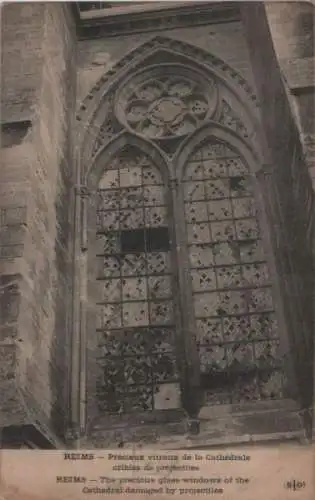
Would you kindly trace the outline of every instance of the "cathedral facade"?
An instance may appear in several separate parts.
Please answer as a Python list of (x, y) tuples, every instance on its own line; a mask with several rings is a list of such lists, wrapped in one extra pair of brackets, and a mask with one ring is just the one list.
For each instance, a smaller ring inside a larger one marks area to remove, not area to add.
[(108, 448), (138, 446), (177, 449), (240, 443), (313, 439), (314, 329), (314, 80), (313, 7), (307, 3), (211, 2), (33, 3), (2, 6), (2, 162), (0, 174), (1, 378), (0, 420), (3, 448)]

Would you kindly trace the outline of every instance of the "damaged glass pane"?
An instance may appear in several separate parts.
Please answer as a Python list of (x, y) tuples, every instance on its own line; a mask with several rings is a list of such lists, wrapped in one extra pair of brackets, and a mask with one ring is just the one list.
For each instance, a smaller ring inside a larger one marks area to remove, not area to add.
[(120, 413), (176, 407), (180, 404), (178, 375), (176, 366), (174, 312), (170, 260), (170, 241), (164, 188), (159, 171), (152, 165), (149, 159), (137, 151), (130, 148), (112, 161), (112, 168), (103, 173), (97, 195), (97, 229), (95, 250), (97, 267), (97, 281), (94, 287), (96, 314), (96, 326), (99, 343), (97, 361), (98, 372), (96, 397), (99, 410), (109, 413)]
[[(218, 404), (278, 397), (282, 394), (282, 379), (277, 374), (281, 366), (278, 354), (278, 334), (266, 259), (260, 238), (259, 224), (256, 215), (255, 202), (246, 165), (226, 146), (209, 142), (194, 152), (188, 162), (184, 182), (186, 225), (192, 289), (193, 294), (202, 384), (208, 404)], [(267, 377), (266, 370), (274, 370), (275, 375)], [(268, 382), (272, 389), (267, 391)]]

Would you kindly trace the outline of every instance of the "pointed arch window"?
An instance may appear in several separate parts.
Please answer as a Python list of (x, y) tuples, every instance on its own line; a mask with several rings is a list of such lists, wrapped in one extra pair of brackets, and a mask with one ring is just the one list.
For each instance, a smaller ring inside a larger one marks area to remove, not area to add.
[[(251, 119), (229, 88), (202, 69), (193, 70), (172, 61), (161, 64), (154, 62), (129, 77), (117, 89), (108, 120), (113, 116), (125, 143), (140, 144), (145, 147), (125, 146), (113, 155), (105, 148), (102, 154), (106, 161), (94, 196), (95, 244), (89, 246), (89, 257), (94, 274), (93, 285), (89, 289), (89, 300), (93, 302), (95, 322), (90, 331), (96, 332), (98, 348), (93, 340), (88, 348), (88, 374), (87, 395), (89, 416), (182, 408), (195, 415), (202, 404), (242, 403), (253, 400), (283, 398), (286, 382), (278, 348), (280, 339), (268, 266), (250, 169), (241, 152), (253, 135), (250, 131)], [(159, 155), (165, 167), (163, 174), (154, 159)], [(200, 131), (206, 139), (198, 142)]]
[(96, 397), (99, 410), (109, 413), (126, 413), (138, 410), (152, 410), (179, 406), (179, 391), (175, 349), (175, 326), (169, 221), (169, 207), (167, 201), (167, 189), (159, 171), (148, 157), (135, 148), (128, 147), (116, 155), (109, 168), (105, 170), (98, 184), (96, 214), (96, 253), (97, 268), (94, 295), (96, 302), (96, 330), (99, 341), (99, 372), (96, 380), (97, 392)]
[(279, 337), (273, 303), (270, 277), (257, 216), (257, 206), (254, 198), (252, 180), (246, 165), (238, 153), (225, 143), (209, 139), (197, 148), (188, 158), (183, 183), (187, 239), (196, 334), (202, 383), (208, 404), (229, 403), (281, 397), (283, 390), (283, 378), (281, 362), (278, 351)]

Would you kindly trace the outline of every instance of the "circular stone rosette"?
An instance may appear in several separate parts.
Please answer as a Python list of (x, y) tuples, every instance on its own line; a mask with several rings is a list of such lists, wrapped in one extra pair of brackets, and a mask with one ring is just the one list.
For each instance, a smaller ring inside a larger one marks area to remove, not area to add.
[(214, 82), (197, 71), (189, 70), (183, 66), (174, 64), (170, 65), (163, 64), (149, 67), (137, 73), (126, 81), (117, 92), (115, 102), (115, 113), (117, 118), (124, 127), (142, 136), (154, 139), (166, 139), (186, 135), (192, 132), (207, 120), (213, 118), (217, 108), (218, 100), (218, 90)]

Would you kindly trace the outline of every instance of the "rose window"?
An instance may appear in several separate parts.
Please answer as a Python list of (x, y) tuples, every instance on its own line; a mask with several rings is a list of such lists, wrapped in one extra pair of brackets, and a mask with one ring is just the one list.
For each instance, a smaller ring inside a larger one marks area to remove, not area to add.
[(155, 67), (135, 77), (131, 82), (126, 84), (122, 92), (118, 94), (116, 111), (119, 119), (129, 128), (141, 135), (152, 138), (168, 138), (185, 135), (191, 133), (207, 119), (213, 115), (216, 109), (217, 97), (217, 90), (213, 82), (205, 79), (197, 72), (193, 76), (180, 66), (169, 66)]

